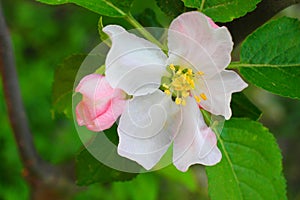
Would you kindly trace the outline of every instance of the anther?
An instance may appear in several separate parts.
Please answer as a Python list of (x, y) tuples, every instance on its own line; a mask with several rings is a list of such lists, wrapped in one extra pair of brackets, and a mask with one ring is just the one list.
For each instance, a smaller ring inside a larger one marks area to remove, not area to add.
[(181, 104), (182, 100), (182, 99), (177, 97), (175, 100), (175, 102), (177, 105)]
[(170, 90), (165, 90), (164, 93), (168, 95), (172, 94), (171, 93)]
[(201, 93), (200, 96), (203, 100), (207, 100), (207, 96), (203, 93)]
[(197, 74), (200, 75), (204, 75), (204, 72), (200, 71), (198, 71)]
[(182, 74), (182, 70), (181, 69), (177, 69), (179, 70), (176, 72), (176, 74), (181, 75)]
[(197, 103), (199, 103), (201, 101), (200, 97), (195, 95), (194, 97)]

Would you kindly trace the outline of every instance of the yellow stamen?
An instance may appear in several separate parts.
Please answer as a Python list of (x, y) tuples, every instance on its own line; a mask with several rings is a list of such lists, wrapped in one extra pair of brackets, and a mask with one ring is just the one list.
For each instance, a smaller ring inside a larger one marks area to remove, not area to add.
[(195, 87), (194, 83), (191, 85), (192, 89), (195, 89)]
[(189, 85), (193, 90), (195, 85), (194, 83), (194, 80), (189, 77), (187, 77), (186, 80)]
[(190, 84), (192, 80), (188, 75), (186, 78), (186, 81)]
[(179, 70), (175, 73), (179, 75), (182, 74), (182, 70), (181, 69), (177, 69)]
[(171, 70), (175, 71), (175, 68), (173, 64), (170, 64), (169, 66)]
[(207, 96), (203, 93), (201, 93), (200, 96), (203, 100), (207, 100)]
[(164, 93), (168, 95), (172, 94), (171, 93), (170, 90), (165, 90)]
[[(191, 94), (195, 88), (195, 85), (197, 82), (198, 75), (202, 75), (205, 74), (201, 71), (197, 72), (193, 72), (193, 70), (192, 69), (183, 67), (178, 65), (170, 64), (168, 67), (172, 70), (169, 79), (164, 81), (161, 86), (162, 86), (162, 89), (166, 95), (173, 95), (171, 96), (175, 98), (175, 103), (178, 105), (186, 105), (187, 101), (186, 98), (188, 98)], [(207, 99), (204, 93), (201, 93), (203, 94), (193, 96), (194, 97), (198, 104), (202, 99), (206, 100)]]
[(177, 97), (175, 100), (175, 102), (177, 105), (181, 104), (182, 100), (182, 99)]
[(200, 97), (199, 97), (195, 95), (194, 97), (197, 103), (199, 103), (201, 101)]

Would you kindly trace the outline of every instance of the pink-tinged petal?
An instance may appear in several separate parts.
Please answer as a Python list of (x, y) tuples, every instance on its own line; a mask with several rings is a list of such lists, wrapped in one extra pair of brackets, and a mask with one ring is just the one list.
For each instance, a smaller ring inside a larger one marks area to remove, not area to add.
[(155, 166), (169, 147), (181, 123), (181, 116), (179, 108), (169, 97), (159, 90), (149, 95), (135, 97), (129, 101), (124, 113), (122, 114), (118, 128), (119, 139), (118, 154), (135, 161), (148, 170)]
[(105, 64), (106, 66), (106, 78), (113, 88), (121, 88), (128, 94), (136, 96), (148, 94), (153, 92), (160, 87), (161, 77), (166, 67), (166, 56), (160, 48), (148, 41), (133, 34), (129, 33), (121, 27), (116, 25), (110, 25), (103, 28), (103, 31), (109, 35), (112, 42), (112, 46), (107, 56)]
[(82, 99), (76, 107), (76, 115), (77, 121), (79, 126), (86, 126), (89, 130), (97, 132), (110, 128), (122, 113), (124, 109), (126, 104), (125, 95), (120, 89), (113, 89), (106, 80), (104, 76), (97, 74), (92, 74), (83, 78), (78, 85), (74, 91), (78, 92), (82, 94)]
[(215, 23), (211, 18), (207, 17), (207, 19), (212, 28), (216, 28), (215, 29), (220, 27), (216, 24)]
[(169, 55), (168, 64), (180, 65), (186, 67), (191, 67), (195, 70), (204, 72), (208, 76), (212, 76), (226, 68), (230, 62), (231, 58), (230, 52), (231, 53), (233, 46), (231, 35), (226, 27), (216, 27), (211, 22), (204, 14), (196, 11), (185, 13), (173, 20), (170, 26), (168, 34), (168, 39)]
[(206, 77), (204, 74), (203, 79), (201, 79), (196, 85), (195, 93), (199, 94), (204, 93), (208, 99), (203, 100), (199, 103), (202, 108), (210, 112), (215, 115), (220, 115), (224, 116), (227, 121), (230, 118), (232, 114), (230, 106), (231, 99), (232, 93), (236, 92), (240, 92), (248, 86), (241, 78), (236, 72), (227, 70), (222, 71), (222, 72), (217, 74), (212, 77)]
[(215, 134), (212, 131), (205, 123), (202, 115), (199, 109), (197, 104), (192, 97), (188, 97), (186, 106), (182, 106), (182, 113), (183, 121), (179, 132), (176, 136), (174, 140), (173, 153), (173, 163), (179, 170), (184, 172), (188, 170), (189, 166), (197, 163), (210, 166), (218, 163), (221, 159), (222, 155), (217, 146), (216, 147), (217, 142)]

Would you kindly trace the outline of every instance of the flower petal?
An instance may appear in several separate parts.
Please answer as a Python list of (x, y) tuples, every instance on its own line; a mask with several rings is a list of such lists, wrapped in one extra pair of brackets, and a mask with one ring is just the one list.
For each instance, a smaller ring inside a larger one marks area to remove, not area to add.
[(82, 79), (74, 91), (81, 93), (83, 97), (76, 107), (76, 116), (78, 124), (81, 126), (85, 125), (88, 129), (96, 132), (104, 130), (110, 128), (123, 111), (126, 103), (125, 98), (125, 94), (119, 89), (113, 89), (106, 80), (104, 76), (96, 74), (90, 74)]
[(232, 93), (241, 91), (248, 86), (240, 77), (236, 72), (227, 70), (223, 71), (209, 78), (204, 75), (202, 80), (200, 80), (198, 84), (197, 82), (195, 91), (199, 94), (203, 93), (206, 95), (207, 99), (200, 102), (201, 107), (215, 115), (220, 115), (224, 116), (227, 121), (230, 118), (232, 114), (230, 106), (231, 99)]
[(211, 20), (200, 12), (195, 11), (185, 13), (176, 18), (171, 24), (169, 29), (168, 36), (169, 57), (168, 64), (174, 63), (172, 64), (188, 67), (192, 67), (198, 71), (203, 71), (207, 76), (212, 76), (226, 68), (230, 62), (233, 45), (232, 39), (230, 34), (226, 27), (220, 27), (212, 26)]
[(150, 95), (136, 97), (129, 101), (125, 110), (120, 119), (120, 122), (118, 128), (119, 139), (118, 154), (135, 161), (148, 170), (152, 168), (158, 162), (169, 147), (173, 139), (179, 128), (181, 117), (178, 106), (167, 96), (162, 91), (158, 90)]
[(207, 17), (206, 17), (208, 21), (212, 28), (218, 28), (220, 27), (216, 24), (215, 23), (211, 18)]
[(148, 94), (153, 92), (160, 87), (161, 77), (166, 67), (166, 56), (159, 47), (146, 40), (128, 32), (120, 26), (114, 25), (110, 25), (103, 28), (103, 31), (109, 35), (112, 41), (112, 46), (108, 54), (105, 62), (106, 68), (106, 72), (105, 72), (108, 82), (115, 88), (121, 88), (128, 94), (136, 96)]
[(217, 143), (216, 137), (212, 130), (205, 124), (203, 117), (195, 101), (190, 97), (187, 100), (186, 106), (182, 107), (182, 113), (183, 121), (179, 132), (176, 136), (174, 140), (173, 155), (173, 163), (179, 170), (184, 172), (188, 170), (189, 166), (197, 163), (205, 165), (214, 165), (220, 161), (222, 156), (221, 153), (216, 145)]

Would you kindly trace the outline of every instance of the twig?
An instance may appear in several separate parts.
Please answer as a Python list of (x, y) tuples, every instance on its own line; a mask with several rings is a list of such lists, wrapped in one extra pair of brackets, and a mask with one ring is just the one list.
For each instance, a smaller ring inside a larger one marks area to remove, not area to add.
[(36, 151), (34, 146), (31, 132), (28, 125), (28, 121), (25, 112), (22, 101), (20, 91), (16, 69), (14, 59), (10, 37), (5, 22), (1, 5), (0, 3), (0, 70), (2, 77), (3, 86), (6, 104), (9, 118), (12, 129), (17, 143), (20, 156), (26, 170), (31, 174), (40, 175), (40, 170), (39, 166), (41, 162), (41, 160)]
[[(66, 176), (69, 173), (61, 173), (61, 168), (50, 164), (41, 159), (36, 150), (34, 145), (31, 131), (28, 124), (28, 121), (23, 104), (20, 92), (17, 73), (11, 43), (10, 35), (7, 29), (0, 0), (0, 72), (2, 76), (3, 87), (6, 105), (9, 118), (12, 129), (18, 149), (21, 160), (24, 166), (24, 176), (31, 187), (31, 199), (66, 199), (71, 194), (70, 190), (74, 191), (74, 180)], [(63, 194), (60, 190), (64, 190)]]

